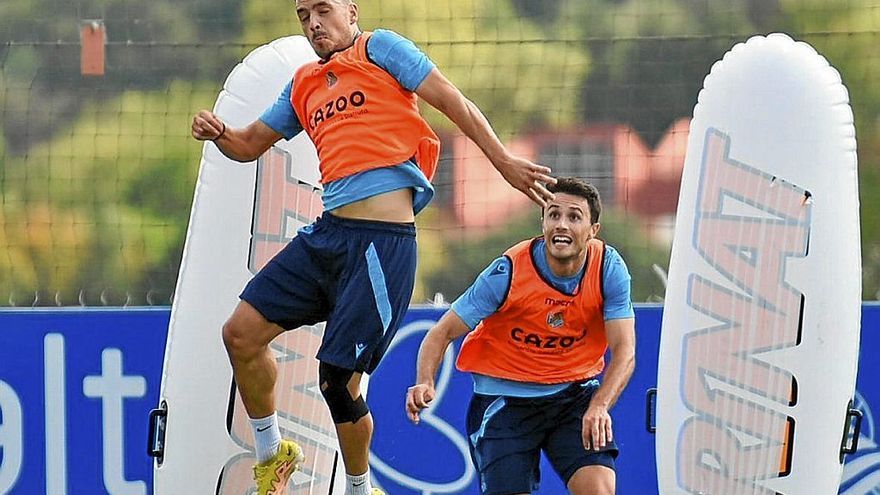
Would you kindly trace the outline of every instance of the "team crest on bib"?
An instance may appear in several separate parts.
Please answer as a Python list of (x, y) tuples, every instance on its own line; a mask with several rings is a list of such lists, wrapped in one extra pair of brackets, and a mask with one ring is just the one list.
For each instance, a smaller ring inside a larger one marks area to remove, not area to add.
[(337, 77), (332, 71), (328, 71), (326, 75), (327, 86), (330, 87), (334, 86), (338, 81)]
[(552, 328), (556, 328), (561, 327), (564, 323), (563, 312), (559, 312), (553, 313), (548, 314), (547, 321), (548, 325)]

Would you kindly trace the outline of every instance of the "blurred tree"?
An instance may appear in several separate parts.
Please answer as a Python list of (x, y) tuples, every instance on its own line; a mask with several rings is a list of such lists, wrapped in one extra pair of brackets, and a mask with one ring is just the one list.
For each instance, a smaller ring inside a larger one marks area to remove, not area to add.
[[(809, 43), (839, 71), (849, 91), (859, 138), (873, 138), (880, 114), (880, 87), (872, 82), (880, 78), (880, 7), (876, 0), (853, 0), (845, 2), (823, 0), (782, 0), (781, 7), (784, 15), (778, 28), (787, 32), (796, 33), (796, 37)], [(877, 167), (876, 155), (859, 155)]]
[(583, 119), (588, 121), (625, 123), (638, 131), (649, 144), (655, 144), (677, 118), (691, 116), (704, 77), (713, 64), (734, 44), (756, 34), (781, 31), (810, 43), (838, 69), (850, 92), (859, 143), (860, 185), (863, 197), (862, 220), (862, 245), (864, 272), (864, 298), (880, 299), (880, 218), (874, 197), (879, 189), (880, 162), (876, 151), (880, 146), (880, 86), (872, 83), (880, 77), (880, 11), (875, 0), (750, 0), (743, 2), (714, 2), (703, 0), (660, 0), (649, 2), (633, 0), (560, 0), (552, 9), (540, 10), (527, 1), (514, 1), (520, 13), (538, 19), (549, 38), (561, 30), (575, 30), (589, 52), (592, 62), (590, 72), (584, 83), (579, 101)]
[[(11, 293), (15, 304), (30, 304), (37, 296), (40, 304), (75, 303), (81, 288), (89, 305), (109, 287), (111, 303), (129, 291), (137, 305), (151, 292), (155, 301), (167, 301), (175, 281), (200, 150), (187, 136), (191, 112), (212, 105), (219, 86), (236, 62), (256, 45), (301, 31), (290, 0), (205, 0), (137, 2), (133, 0), (5, 0), (0, 3), (0, 213), (0, 304)], [(628, 123), (653, 144), (676, 118), (690, 115), (705, 74), (726, 49), (754, 33), (782, 30), (811, 43), (839, 69), (851, 93), (859, 140), (865, 299), (880, 298), (880, 209), (875, 198), (880, 188), (880, 119), (880, 86), (871, 83), (880, 76), (879, 19), (875, 0), (747, 0), (739, 3), (698, 0), (560, 0), (548, 3), (520, 0), (360, 0), (362, 28), (392, 28), (417, 42), (449, 77), (482, 107), (504, 135), (532, 126), (564, 126), (581, 121)], [(487, 263), (514, 242), (537, 232), (537, 218), (527, 219), (482, 242), (456, 242), (442, 226), (443, 212), (431, 209), (420, 217), (422, 249), (433, 254), (423, 256), (418, 289), (423, 298), (438, 290), (453, 298)], [(620, 249), (633, 272), (636, 301), (663, 294), (650, 265), (669, 256), (638, 236), (640, 221), (609, 211), (603, 219), (605, 239)], [(78, 29), (81, 18), (103, 18), (108, 29), (107, 76), (84, 79), (79, 73)], [(450, 124), (433, 112), (429, 118), (441, 128)]]
[(876, 158), (880, 149), (880, 135), (875, 133), (873, 142), (867, 147), (863, 147), (859, 155), (872, 157), (874, 161), (860, 167), (860, 181), (862, 252), (863, 278), (863, 299), (868, 300), (880, 301), (880, 201), (878, 197), (880, 193), (880, 167), (877, 163)]
[(779, 0), (782, 15), (779, 29), (792, 33), (815, 47), (841, 74), (842, 79), (848, 90), (856, 126), (856, 135), (859, 145), (858, 153), (860, 178), (863, 280), (863, 297), (867, 300), (880, 300), (880, 206), (877, 198), (880, 193), (880, 160), (877, 155), (880, 150), (880, 87), (875, 83), (880, 77), (880, 8), (875, 0)]
[(595, 65), (583, 86), (579, 103), (585, 119), (590, 121), (626, 123), (638, 131), (649, 145), (656, 144), (675, 120), (691, 114), (703, 79), (712, 65), (735, 41), (737, 33), (749, 32), (751, 28), (744, 4), (737, 2), (709, 4), (705, 1), (673, 0), (611, 2), (604, 0), (568, 1), (560, 14), (560, 22), (570, 24), (591, 54)]
[[(82, 107), (97, 97), (132, 89), (155, 89), (164, 87), (174, 79), (222, 79), (243, 53), (237, 45), (207, 44), (235, 40), (241, 31), (240, 3), (232, 0), (192, 0), (185, 2), (158, 0), (147, 2), (132, 0), (80, 0), (74, 3), (51, 0), (4, 0), (0, 5), (0, 68), (8, 88), (19, 88), (27, 91), (6, 99), (1, 117), (11, 151), (20, 153), (33, 144), (49, 138), (77, 116)], [(80, 75), (79, 28), (82, 19), (103, 19), (106, 27), (108, 43), (105, 77), (85, 78)]]
[(185, 133), (194, 110), (210, 106), (217, 94), (214, 85), (172, 84), (167, 91), (142, 92), (131, 91), (86, 106), (66, 134), (30, 149), (26, 156), (7, 155), (2, 179), (4, 204), (0, 218), (0, 245), (7, 246), (5, 257), (0, 257), (0, 294), (14, 294), (12, 301), (17, 304), (32, 304), (34, 288), (38, 289), (39, 304), (56, 304), (56, 295), (62, 304), (76, 304), (81, 289), (87, 304), (99, 305), (101, 295), (112, 304), (168, 303), (176, 280), (201, 148)]

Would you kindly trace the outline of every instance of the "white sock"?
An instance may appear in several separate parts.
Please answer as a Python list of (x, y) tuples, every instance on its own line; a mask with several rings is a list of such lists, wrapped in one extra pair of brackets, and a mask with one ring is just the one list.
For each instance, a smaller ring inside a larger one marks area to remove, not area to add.
[(346, 474), (347, 482), (345, 491), (345, 495), (371, 495), (372, 487), (370, 482), (369, 469), (365, 473), (355, 476)]
[(279, 450), (281, 439), (280, 431), (278, 426), (277, 412), (265, 418), (249, 419), (252, 427), (255, 443), (255, 453), (258, 463), (262, 463), (272, 458)]

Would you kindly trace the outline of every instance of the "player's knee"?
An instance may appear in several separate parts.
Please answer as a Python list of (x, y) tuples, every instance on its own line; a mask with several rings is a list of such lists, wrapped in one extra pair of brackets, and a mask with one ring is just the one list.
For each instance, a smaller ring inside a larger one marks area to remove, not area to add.
[(228, 353), (232, 358), (250, 359), (258, 356), (266, 351), (266, 347), (283, 329), (267, 320), (259, 313), (246, 303), (241, 303), (222, 327), (222, 337)]
[(249, 334), (246, 327), (234, 318), (230, 318), (222, 327), (222, 338), (228, 354), (232, 356), (245, 358), (259, 351), (259, 346), (253, 340)]
[(319, 379), (321, 392), (329, 408), (332, 419), (336, 424), (349, 423), (355, 423), (369, 413), (369, 408), (360, 393), (354, 399), (348, 389), (348, 383), (355, 372), (322, 362), (319, 366)]
[(574, 475), (569, 479), (568, 486), (570, 492), (574, 495), (613, 495), (616, 491), (616, 474), (614, 470), (608, 467), (599, 465), (581, 467), (576, 471)]
[(234, 322), (230, 319), (225, 322), (222, 328), (222, 335), (223, 341), (228, 353), (233, 354), (238, 353), (243, 345), (243, 339), (240, 331)]

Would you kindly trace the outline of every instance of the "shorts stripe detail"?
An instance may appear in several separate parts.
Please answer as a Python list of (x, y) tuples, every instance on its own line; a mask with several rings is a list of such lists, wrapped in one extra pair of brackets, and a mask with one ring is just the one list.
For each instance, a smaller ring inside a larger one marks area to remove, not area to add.
[(471, 443), (474, 447), (483, 435), (484, 436), (487, 425), (490, 419), (502, 409), (506, 403), (505, 398), (502, 396), (495, 399), (486, 409), (483, 415), (483, 418), (479, 429), (470, 436)]
[(368, 270), (369, 277), (373, 291), (376, 304), (383, 326), (383, 335), (388, 329), (390, 325), (392, 317), (392, 310), (388, 295), (384, 273), (374, 243), (371, 242), (365, 254)]

